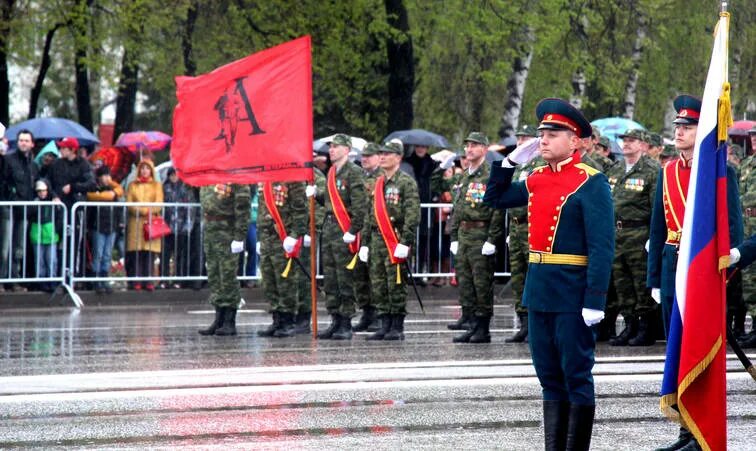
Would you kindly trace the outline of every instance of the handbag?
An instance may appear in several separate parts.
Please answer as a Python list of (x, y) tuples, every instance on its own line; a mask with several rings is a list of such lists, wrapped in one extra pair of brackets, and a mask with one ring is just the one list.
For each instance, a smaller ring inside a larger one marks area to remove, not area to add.
[(143, 224), (144, 239), (148, 241), (161, 238), (168, 235), (172, 233), (171, 229), (165, 221), (162, 216), (154, 216)]

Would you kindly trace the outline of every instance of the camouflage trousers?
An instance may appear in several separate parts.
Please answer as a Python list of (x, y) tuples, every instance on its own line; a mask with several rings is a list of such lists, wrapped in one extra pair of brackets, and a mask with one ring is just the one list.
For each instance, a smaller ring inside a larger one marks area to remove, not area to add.
[(455, 266), (458, 283), (461, 308), (471, 309), (476, 316), (491, 316), (493, 312), (493, 297), (494, 269), (495, 255), (485, 256), (481, 254), (482, 245), (487, 239), (487, 230), (482, 228), (467, 231), (459, 229), (459, 244)]
[(528, 267), (529, 250), (527, 224), (516, 224), (511, 220), (509, 232), (509, 253), (511, 278), (510, 278), (513, 295), (515, 299), (515, 309), (516, 313), (527, 313), (528, 309), (522, 303), (522, 298), (524, 290), (524, 285)]
[(372, 240), (368, 262), (372, 301), (379, 314), (406, 314), (407, 285), (411, 283), (406, 272), (404, 264), (396, 265), (392, 264), (389, 258), (387, 248), (380, 235), (377, 240)]
[[(291, 262), (298, 267), (292, 267), (291, 271), (295, 271), (297, 282), (296, 311), (298, 313), (311, 313), (312, 309), (311, 280), (298, 266), (296, 262)], [(306, 269), (309, 274), (310, 271), (310, 248), (302, 247), (299, 260)]]
[[(364, 263), (358, 260), (358, 261), (353, 271), (354, 275), (354, 282), (355, 296), (358, 306), (362, 309), (372, 305), (371, 298), (371, 286), (368, 263)], [(383, 246), (382, 241), (379, 245)]]
[(294, 261), (286, 278), (282, 275), (289, 261), (285, 256), (281, 241), (277, 235), (266, 233), (260, 233), (261, 241), (260, 270), (262, 281), (263, 291), (270, 304), (270, 311), (296, 314), (298, 282), (297, 275), (298, 270)]
[(207, 221), (205, 225), (204, 248), (210, 293), (209, 302), (216, 307), (227, 307), (238, 308), (241, 297), (239, 281), (237, 279), (237, 273), (239, 257), (231, 252), (231, 243), (234, 238), (225, 223)]
[(607, 305), (607, 309), (613, 309), (625, 315), (641, 315), (655, 311), (658, 306), (650, 295), (650, 289), (646, 288), (647, 268), (647, 254), (644, 248), (648, 233), (646, 227), (624, 231), (617, 231), (616, 240), (615, 257), (612, 265), (614, 286), (616, 293), (616, 305)]
[(346, 268), (353, 258), (348, 247), (343, 241), (343, 234), (334, 217), (330, 214), (325, 220), (321, 244), (321, 256), (323, 264), (324, 284), (326, 299), (326, 305), (329, 315), (338, 313), (350, 317), (354, 315), (355, 311), (354, 280), (354, 272)]

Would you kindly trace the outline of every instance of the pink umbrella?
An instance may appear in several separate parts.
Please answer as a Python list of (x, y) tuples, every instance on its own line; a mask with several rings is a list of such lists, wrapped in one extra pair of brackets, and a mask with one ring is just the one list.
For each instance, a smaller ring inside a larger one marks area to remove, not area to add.
[(728, 136), (744, 136), (748, 135), (748, 131), (755, 125), (756, 125), (756, 121), (748, 120), (742, 120), (738, 121), (735, 121), (732, 126), (728, 130)]
[(164, 151), (173, 138), (169, 135), (159, 131), (135, 131), (121, 134), (115, 144), (115, 146), (125, 148), (134, 153), (146, 150), (153, 151)]

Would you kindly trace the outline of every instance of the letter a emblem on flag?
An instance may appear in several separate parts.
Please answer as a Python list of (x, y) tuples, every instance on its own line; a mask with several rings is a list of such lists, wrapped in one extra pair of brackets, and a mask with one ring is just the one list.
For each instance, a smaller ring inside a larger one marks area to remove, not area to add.
[(249, 184), (268, 181), (298, 181), (312, 179), (312, 108), (311, 41), (308, 35), (233, 62), (198, 77), (176, 77), (178, 103), (174, 112), (171, 157), (178, 174), (185, 182), (195, 186), (222, 183)]

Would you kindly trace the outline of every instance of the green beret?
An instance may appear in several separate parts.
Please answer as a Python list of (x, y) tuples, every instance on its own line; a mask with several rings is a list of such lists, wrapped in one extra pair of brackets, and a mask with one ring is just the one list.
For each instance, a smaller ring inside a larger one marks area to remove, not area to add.
[(489, 144), (489, 140), (488, 137), (484, 134), (480, 132), (472, 131), (467, 137), (464, 141), (465, 142), (472, 142), (482, 144), (486, 146), (490, 145)]

